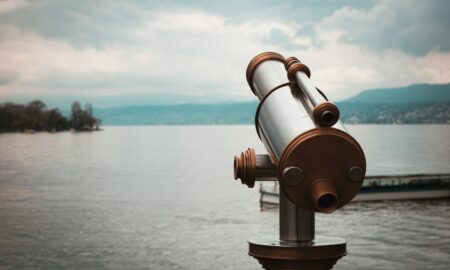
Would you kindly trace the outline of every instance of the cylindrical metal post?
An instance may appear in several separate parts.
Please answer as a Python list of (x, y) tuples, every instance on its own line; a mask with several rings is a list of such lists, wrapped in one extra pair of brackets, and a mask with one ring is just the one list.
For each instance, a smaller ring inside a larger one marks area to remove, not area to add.
[(270, 155), (256, 155), (256, 159), (255, 180), (258, 181), (276, 181), (277, 179), (277, 169), (275, 165), (272, 162), (269, 156)]
[(280, 190), (279, 209), (280, 242), (313, 242), (315, 235), (315, 217), (313, 211), (304, 210), (298, 207), (287, 198), (282, 190)]

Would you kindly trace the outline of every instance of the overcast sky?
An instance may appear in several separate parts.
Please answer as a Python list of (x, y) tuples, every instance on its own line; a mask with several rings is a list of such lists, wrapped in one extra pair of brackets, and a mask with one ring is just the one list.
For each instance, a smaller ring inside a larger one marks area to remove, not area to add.
[(246, 66), (253, 56), (264, 51), (275, 51), (287, 56), (295, 55), (310, 67), (315, 84), (336, 101), (354, 95), (364, 89), (393, 86), (402, 86), (414, 83), (450, 83), (450, 1), (237, 1), (62, 1), (0, 1), (0, 96), (24, 94), (57, 94), (94, 96), (127, 93), (176, 93), (194, 95), (222, 95), (249, 100), (252, 96), (245, 79)]

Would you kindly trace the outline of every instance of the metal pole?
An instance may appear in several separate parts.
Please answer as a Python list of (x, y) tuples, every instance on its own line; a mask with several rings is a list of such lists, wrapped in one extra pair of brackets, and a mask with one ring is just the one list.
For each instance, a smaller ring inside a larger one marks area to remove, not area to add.
[(282, 190), (280, 189), (279, 213), (280, 237), (280, 242), (305, 242), (309, 243), (313, 241), (315, 237), (315, 217), (313, 211), (304, 210), (298, 207), (287, 198)]

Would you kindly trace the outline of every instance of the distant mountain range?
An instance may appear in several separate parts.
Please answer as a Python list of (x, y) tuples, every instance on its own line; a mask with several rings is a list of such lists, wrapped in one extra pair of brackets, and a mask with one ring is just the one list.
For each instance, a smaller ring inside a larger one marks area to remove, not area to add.
[(345, 100), (342, 102), (351, 102), (355, 103), (359, 102), (366, 103), (374, 103), (397, 104), (412, 103), (435, 102), (450, 102), (450, 84), (416, 84), (410, 86), (395, 88), (387, 88), (367, 90), (362, 92), (351, 98)]
[(249, 124), (253, 122), (254, 115), (257, 105), (256, 101), (241, 103), (198, 104), (164, 105), (134, 106), (95, 110), (95, 115), (101, 119), (103, 125), (209, 125), (232, 124)]
[[(191, 96), (164, 94), (143, 94), (141, 95), (133, 95), (98, 97), (85, 100), (77, 99), (82, 102), (91, 102), (94, 106), (94, 114), (101, 119), (103, 125), (196, 125), (223, 124), (253, 124), (255, 112), (258, 105), (257, 101), (245, 102), (219, 102), (225, 97), (213, 96)], [(433, 123), (450, 124), (450, 83), (448, 84), (418, 84), (405, 87), (376, 89), (364, 91), (353, 97), (337, 103), (340, 109), (342, 121), (348, 123), (359, 123), (390, 124), (395, 123), (399, 124), (406, 123)], [(67, 96), (67, 106), (74, 100)], [(43, 99), (51, 108), (52, 102), (47, 99)], [(113, 106), (126, 103), (128, 106)], [(158, 105), (146, 105), (150, 102)]]
[(338, 103), (341, 113), (341, 118), (344, 122), (348, 123), (399, 124), (424, 124), (431, 123), (450, 124), (450, 84), (418, 84), (405, 87), (395, 88), (389, 88), (368, 90), (364, 91), (353, 97)]
[[(351, 98), (337, 103), (340, 109), (343, 122), (350, 123), (399, 124), (422, 123), (439, 123), (450, 124), (450, 84), (433, 85), (429, 84), (419, 84), (406, 87), (367, 90)], [(131, 106), (95, 110), (96, 115), (102, 119), (104, 125), (185, 125), (196, 124), (200, 125), (217, 124), (254, 124), (254, 116), (258, 104), (256, 100), (252, 102), (237, 102), (206, 104), (185, 104), (161, 106), (163, 105)]]
[[(242, 97), (232, 97), (220, 94), (192, 95), (186, 95), (171, 93), (132, 93), (130, 94), (107, 95), (95, 96), (61, 95), (34, 95), (30, 94), (24, 95), (13, 95), (5, 97), (0, 96), (0, 103), (2, 102), (27, 103), (33, 100), (42, 100), (50, 108), (57, 107), (64, 111), (68, 111), (74, 101), (78, 101), (82, 104), (91, 103), (97, 108), (110, 108), (136, 106), (159, 105), (175, 105), (193, 103), (207, 104), (214, 103), (219, 103), (224, 101), (233, 102), (242, 101)], [(250, 100), (251, 96), (247, 99)]]

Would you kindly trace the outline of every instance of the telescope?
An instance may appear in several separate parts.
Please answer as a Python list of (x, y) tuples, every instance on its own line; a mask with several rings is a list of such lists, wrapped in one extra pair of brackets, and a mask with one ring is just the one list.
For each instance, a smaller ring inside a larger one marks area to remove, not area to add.
[(364, 153), (357, 141), (348, 133), (339, 118), (339, 109), (314, 85), (310, 69), (295, 57), (286, 58), (276, 52), (264, 52), (253, 58), (247, 67), (246, 78), (251, 90), (260, 100), (255, 117), (256, 132), (267, 150), (268, 154), (256, 155), (254, 149), (249, 148), (234, 159), (234, 177), (249, 187), (253, 187), (256, 181), (278, 181), (280, 186), (279, 235), (257, 238), (249, 241), (249, 254), (259, 260), (264, 269), (331, 269), (338, 259), (346, 255), (346, 241), (340, 238), (315, 235), (315, 212), (331, 213), (349, 203), (356, 195), (360, 189), (365, 176), (366, 164)]

